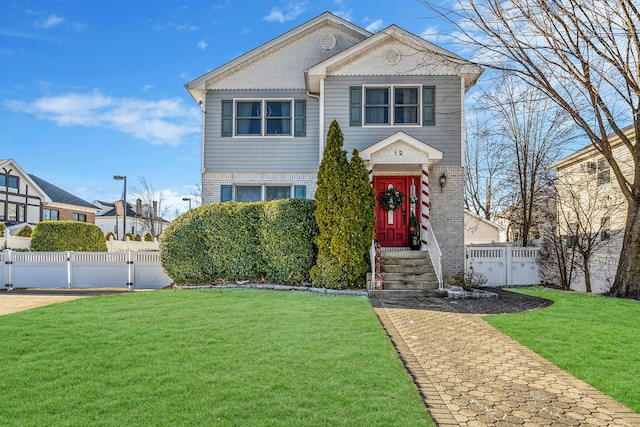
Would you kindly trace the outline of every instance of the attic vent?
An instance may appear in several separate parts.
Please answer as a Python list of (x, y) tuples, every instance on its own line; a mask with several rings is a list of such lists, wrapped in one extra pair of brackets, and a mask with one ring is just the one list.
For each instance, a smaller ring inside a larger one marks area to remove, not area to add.
[(323, 34), (320, 39), (320, 45), (323, 49), (328, 50), (330, 50), (334, 48), (336, 44), (336, 39), (334, 35), (330, 34)]
[(391, 66), (396, 65), (400, 62), (401, 56), (400, 52), (397, 49), (393, 48), (388, 48), (384, 53), (384, 60), (386, 64)]

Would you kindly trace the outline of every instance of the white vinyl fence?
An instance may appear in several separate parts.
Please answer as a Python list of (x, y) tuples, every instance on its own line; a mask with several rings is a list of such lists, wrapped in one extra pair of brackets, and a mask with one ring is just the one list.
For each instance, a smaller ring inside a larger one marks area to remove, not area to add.
[(465, 247), (465, 272), (482, 273), (487, 279), (485, 286), (497, 287), (502, 286), (513, 286), (532, 285), (540, 283), (537, 261), (539, 248), (531, 247), (493, 246), (489, 245), (485, 246), (474, 245)]
[(159, 252), (15, 252), (8, 250), (0, 252), (0, 277), (6, 288), (98, 288), (159, 289), (173, 282), (163, 271), (159, 259)]

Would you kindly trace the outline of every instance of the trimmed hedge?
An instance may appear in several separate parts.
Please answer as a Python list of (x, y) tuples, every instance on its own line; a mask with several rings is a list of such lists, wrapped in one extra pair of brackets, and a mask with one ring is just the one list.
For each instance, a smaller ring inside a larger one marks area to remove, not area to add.
[(242, 203), (232, 202), (205, 205), (191, 210), (174, 220), (163, 233), (160, 240), (160, 255), (163, 268), (176, 284), (204, 284), (219, 281), (262, 280), (278, 284), (292, 285), (301, 283), (308, 278), (309, 271), (315, 260), (315, 251), (313, 241), (317, 229), (313, 215), (315, 204), (312, 200), (285, 199), (269, 202)]
[(61, 252), (66, 251), (89, 252), (107, 252), (106, 242), (101, 230), (97, 225), (74, 221), (44, 221), (36, 224), (32, 234), (31, 251), (48, 252)]
[(30, 238), (32, 234), (33, 229), (28, 225), (24, 225), (26, 226), (22, 227), (16, 235), (16, 236)]

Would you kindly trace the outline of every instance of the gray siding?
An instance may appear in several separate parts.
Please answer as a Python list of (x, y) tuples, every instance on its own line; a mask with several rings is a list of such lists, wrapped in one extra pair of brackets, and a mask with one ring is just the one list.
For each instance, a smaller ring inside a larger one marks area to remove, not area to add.
[[(318, 145), (319, 138), (318, 129), (318, 100), (307, 96), (305, 90), (264, 90), (260, 91), (238, 90), (212, 90), (207, 93), (205, 123), (204, 168), (210, 172), (317, 172), (319, 162)], [(248, 138), (221, 137), (221, 101), (235, 98), (283, 98), (306, 99), (306, 137), (300, 137), (274, 138), (270, 137)]]
[[(353, 148), (361, 150), (389, 136), (398, 131), (403, 131), (443, 152), (443, 158), (437, 165), (461, 165), (461, 81), (459, 77), (448, 76), (350, 76), (348, 77), (328, 77), (325, 84), (325, 136), (332, 120), (337, 119), (345, 138), (344, 147), (350, 155)], [(363, 84), (412, 84), (436, 87), (436, 125), (419, 127), (413, 126), (363, 127), (355, 127), (349, 126), (349, 87)]]

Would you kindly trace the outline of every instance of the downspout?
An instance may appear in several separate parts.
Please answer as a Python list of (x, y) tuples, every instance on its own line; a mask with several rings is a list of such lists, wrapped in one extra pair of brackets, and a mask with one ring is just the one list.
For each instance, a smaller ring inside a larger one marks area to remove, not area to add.
[(324, 103), (324, 95), (325, 79), (321, 77), (320, 81), (319, 102), (319, 164), (321, 163), (323, 156), (325, 142), (324, 131), (325, 114)]
[[(199, 101), (199, 103), (202, 113), (202, 122), (201, 145), (201, 175), (204, 175), (205, 169), (204, 163), (205, 153), (204, 154), (205, 146), (205, 137), (206, 131), (205, 133), (206, 121), (206, 99), (207, 93), (206, 88), (203, 94), (203, 99)], [(200, 178), (203, 180), (203, 176)]]
[(465, 89), (465, 78), (461, 76), (461, 98), (460, 103), (461, 101), (461, 135), (461, 165), (464, 169), (465, 163), (466, 141), (465, 113), (464, 103)]

